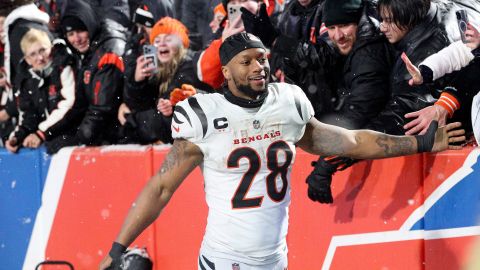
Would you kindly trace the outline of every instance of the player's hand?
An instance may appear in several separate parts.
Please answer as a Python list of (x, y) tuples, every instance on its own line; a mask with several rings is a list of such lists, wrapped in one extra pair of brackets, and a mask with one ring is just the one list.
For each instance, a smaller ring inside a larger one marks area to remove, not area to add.
[(226, 22), (225, 27), (222, 33), (222, 42), (228, 37), (238, 33), (246, 31), (245, 30), (245, 29), (242, 22), (241, 16), (238, 16), (235, 20), (231, 22), (228, 19)]
[(462, 123), (458, 122), (453, 122), (455, 123), (450, 123), (446, 125), (439, 128), (438, 129), (435, 134), (435, 139), (433, 148), (431, 152), (437, 152), (445, 150), (458, 150), (463, 147), (460, 145), (453, 145), (454, 143), (458, 143), (466, 141), (465, 133), (465, 129), (460, 129)]
[(122, 126), (125, 125), (126, 121), (127, 121), (125, 115), (131, 113), (131, 111), (128, 106), (124, 103), (122, 103), (119, 108), (118, 110), (118, 114), (117, 116), (119, 121)]
[(419, 69), (413, 64), (405, 53), (402, 53), (401, 58), (405, 64), (407, 69), (407, 70), (412, 77), (413, 78), (409, 80), (409, 84), (410, 86), (417, 85), (421, 85), (423, 82), (423, 78), (421, 74)]
[(467, 40), (466, 46), (473, 50), (479, 47), (480, 45), (480, 34), (479, 30), (469, 23), (467, 25), (467, 29), (465, 32), (466, 42)]
[(112, 258), (108, 255), (104, 257), (99, 266), (99, 270), (113, 269), (112, 264)]
[(42, 141), (35, 133), (31, 133), (25, 138), (22, 144), (23, 147), (32, 148), (37, 148), (41, 145)]
[(159, 99), (157, 106), (158, 111), (160, 111), (164, 116), (168, 117), (172, 115), (173, 113), (173, 107), (169, 99), (161, 99), (163, 98)]
[(448, 111), (442, 107), (438, 105), (432, 105), (415, 112), (408, 113), (404, 116), (407, 118), (415, 118), (408, 123), (402, 127), (406, 130), (405, 135), (412, 135), (417, 134), (424, 135), (427, 131), (430, 125), (433, 120), (438, 120), (439, 127), (445, 125), (448, 114)]
[(151, 64), (153, 60), (151, 59), (147, 59), (142, 55), (141, 55), (137, 58), (136, 62), (136, 66), (135, 73), (134, 77), (136, 82), (140, 82), (145, 80), (146, 78), (151, 77), (156, 69), (153, 65), (149, 65)]

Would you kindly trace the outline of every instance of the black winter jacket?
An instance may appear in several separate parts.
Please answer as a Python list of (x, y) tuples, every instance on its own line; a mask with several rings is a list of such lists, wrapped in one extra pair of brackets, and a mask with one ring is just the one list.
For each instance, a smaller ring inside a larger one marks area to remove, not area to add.
[(390, 95), (389, 79), (389, 75), (393, 65), (393, 49), (384, 36), (380, 34), (377, 26), (378, 24), (374, 16), (370, 11), (371, 7), (366, 5), (358, 25), (357, 32), (357, 39), (350, 53), (345, 57), (339, 57), (338, 61), (335, 65), (333, 74), (337, 74), (336, 85), (333, 101), (333, 112), (315, 116), (325, 122), (351, 129), (357, 129), (362, 128), (383, 109)]
[(17, 138), (20, 145), (29, 134), (34, 133), (43, 140), (49, 141), (56, 137), (69, 133), (78, 126), (83, 116), (84, 110), (77, 111), (72, 108), (76, 98), (73, 64), (72, 56), (65, 52), (65, 46), (57, 43), (52, 51), (53, 57), (52, 64), (40, 72), (32, 71), (25, 62), (22, 62), (22, 71), (19, 75), (18, 80), (19, 89), (18, 98), (20, 114), (20, 119), (13, 136)]
[(390, 81), (392, 93), (389, 101), (385, 109), (369, 124), (368, 128), (382, 132), (398, 135), (405, 133), (403, 127), (408, 121), (403, 117), (407, 113), (417, 111), (430, 105), (435, 101), (434, 97), (438, 97), (436, 92), (432, 85), (423, 85), (412, 87), (407, 83), (411, 77), (408, 72), (405, 65), (400, 56), (402, 52), (405, 52), (414, 65), (418, 65), (422, 61), (429, 56), (437, 52), (449, 44), (448, 38), (440, 25), (440, 12), (433, 3), (424, 21), (419, 24), (406, 34), (404, 38), (395, 45), (397, 57), (392, 71), (390, 77)]
[(311, 2), (307, 7), (304, 7), (296, 0), (289, 3), (284, 13), (281, 14), (278, 26), (279, 30), (279, 34), (273, 46), (270, 62), (272, 71), (275, 75), (276, 70), (281, 70), (285, 76), (285, 81), (295, 84), (302, 88), (312, 104), (317, 115), (332, 110), (331, 101), (332, 83), (330, 71), (336, 56), (332, 45), (329, 41), (326, 31), (321, 32), (322, 21), (321, 21), (323, 5), (324, 0), (316, 0)]
[(77, 136), (81, 143), (88, 145), (99, 145), (105, 143), (114, 143), (117, 138), (116, 130), (118, 130), (117, 111), (121, 101), (123, 85), (123, 79), (124, 65), (120, 56), (123, 55), (126, 39), (126, 29), (116, 22), (109, 19), (105, 19), (99, 22), (98, 17), (90, 5), (80, 0), (73, 0), (68, 2), (66, 12), (63, 16), (73, 16), (79, 18), (86, 26), (88, 30), (90, 39), (90, 48), (85, 54), (81, 54), (73, 49), (76, 60), (78, 98), (75, 105), (76, 108), (87, 108), (86, 114), (79, 128)]
[(157, 109), (157, 103), (160, 98), (168, 99), (171, 92), (176, 88), (181, 88), (181, 84), (191, 84), (199, 91), (209, 92), (212, 91), (211, 87), (199, 80), (195, 71), (195, 63), (192, 59), (192, 53), (189, 51), (182, 62), (181, 62), (170, 83), (166, 92), (160, 96), (159, 91), (159, 81), (154, 78), (140, 82), (135, 82), (134, 76), (128, 77), (124, 95), (124, 100), (126, 104), (131, 110), (131, 114), (127, 116), (127, 122), (126, 127), (136, 134), (131, 137), (136, 137), (139, 143), (151, 143), (160, 140), (165, 143), (172, 143), (171, 130), (171, 117), (164, 117)]

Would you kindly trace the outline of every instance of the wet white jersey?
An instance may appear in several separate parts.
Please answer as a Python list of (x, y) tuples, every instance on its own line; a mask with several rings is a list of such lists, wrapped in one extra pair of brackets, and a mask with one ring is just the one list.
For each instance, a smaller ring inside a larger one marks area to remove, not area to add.
[(269, 92), (263, 104), (258, 108), (244, 108), (230, 102), (221, 94), (198, 94), (176, 105), (172, 123), (172, 138), (183, 138), (197, 145), (203, 153), (204, 160), (201, 166), (204, 174), (206, 199), (209, 210), (206, 232), (202, 244), (202, 252), (220, 258), (235, 259), (248, 264), (259, 265), (271, 263), (280, 259), (287, 252), (286, 239), (288, 224), (288, 208), (290, 201), (290, 180), (291, 168), (295, 159), (295, 143), (303, 136), (306, 124), (314, 114), (312, 106), (301, 89), (293, 85), (281, 83), (271, 83), (268, 88)]

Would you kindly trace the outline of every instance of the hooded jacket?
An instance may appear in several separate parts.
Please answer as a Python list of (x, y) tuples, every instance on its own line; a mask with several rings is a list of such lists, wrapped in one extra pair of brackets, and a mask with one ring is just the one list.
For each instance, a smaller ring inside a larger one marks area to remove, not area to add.
[(428, 106), (433, 104), (438, 95), (431, 85), (410, 86), (408, 82), (411, 77), (407, 70), (405, 65), (400, 56), (403, 51), (417, 67), (424, 59), (446, 47), (450, 43), (440, 23), (440, 13), (438, 8), (433, 2), (424, 20), (408, 32), (395, 46), (397, 56), (390, 77), (392, 95), (385, 109), (369, 124), (369, 128), (378, 131), (396, 135), (404, 134), (403, 126), (408, 122), (403, 116), (407, 113), (417, 111)]
[(20, 112), (19, 122), (11, 136), (16, 138), (20, 146), (24, 139), (30, 134), (35, 133), (38, 137), (44, 141), (49, 141), (54, 138), (68, 133), (77, 126), (84, 112), (72, 110), (76, 98), (75, 93), (74, 71), (72, 66), (73, 62), (71, 56), (66, 49), (65, 45), (61, 43), (56, 43), (52, 51), (53, 58), (51, 64), (41, 71), (33, 71), (23, 60), (20, 66), (20, 72), (18, 77), (19, 93), (18, 99)]
[(9, 13), (5, 20), (3, 28), (4, 32), (2, 43), (4, 43), (4, 61), (1, 62), (4, 64), (3, 71), (5, 72), (7, 80), (7, 86), (0, 93), (0, 110), (5, 109), (10, 118), (7, 122), (0, 123), (1, 135), (4, 139), (11, 131), (16, 124), (18, 119), (18, 111), (16, 101), (14, 96), (15, 90), (19, 88), (13, 84), (16, 80), (17, 70), (17, 66), (23, 57), (23, 53), (20, 48), (20, 42), (23, 36), (29, 29), (34, 28), (49, 33), (47, 26), (49, 16), (37, 8), (34, 3), (19, 6)]
[(16, 67), (23, 57), (23, 53), (20, 48), (20, 41), (25, 33), (32, 28), (38, 29), (50, 34), (48, 28), (49, 16), (45, 12), (41, 11), (33, 3), (31, 4), (24, 5), (15, 9), (5, 18), (4, 27), (4, 32), (5, 34), (3, 42), (5, 45), (4, 51), (5, 63), (5, 70), (8, 82), (12, 85), (15, 81)]
[(120, 56), (122, 55), (125, 47), (125, 28), (118, 23), (110, 19), (99, 21), (99, 17), (88, 3), (80, 0), (70, 0), (62, 17), (72, 16), (77, 18), (83, 22), (88, 30), (90, 42), (90, 46), (87, 52), (83, 54), (77, 51), (72, 47), (76, 61), (75, 63), (77, 72), (76, 77), (78, 96), (74, 107), (86, 108), (86, 113), (84, 118), (78, 129), (77, 136), (81, 143), (88, 145), (99, 145), (105, 143), (114, 143), (116, 140), (116, 132), (118, 125), (116, 118), (117, 111), (121, 100), (123, 85), (123, 79), (124, 65)]

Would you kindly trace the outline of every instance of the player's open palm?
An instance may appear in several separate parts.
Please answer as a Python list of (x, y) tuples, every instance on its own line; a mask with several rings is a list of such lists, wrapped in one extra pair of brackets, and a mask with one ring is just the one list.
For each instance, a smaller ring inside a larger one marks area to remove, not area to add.
[(458, 150), (463, 147), (460, 145), (454, 145), (454, 143), (464, 142), (466, 140), (465, 133), (465, 129), (460, 129), (462, 123), (458, 122), (454, 122), (441, 127), (436, 131), (435, 136), (434, 146), (433, 147), (432, 152), (437, 152), (445, 150)]
[(112, 259), (111, 257), (107, 255), (108, 256), (104, 257), (99, 266), (99, 270), (104, 270), (109, 269), (109, 266), (110, 268), (112, 263)]

